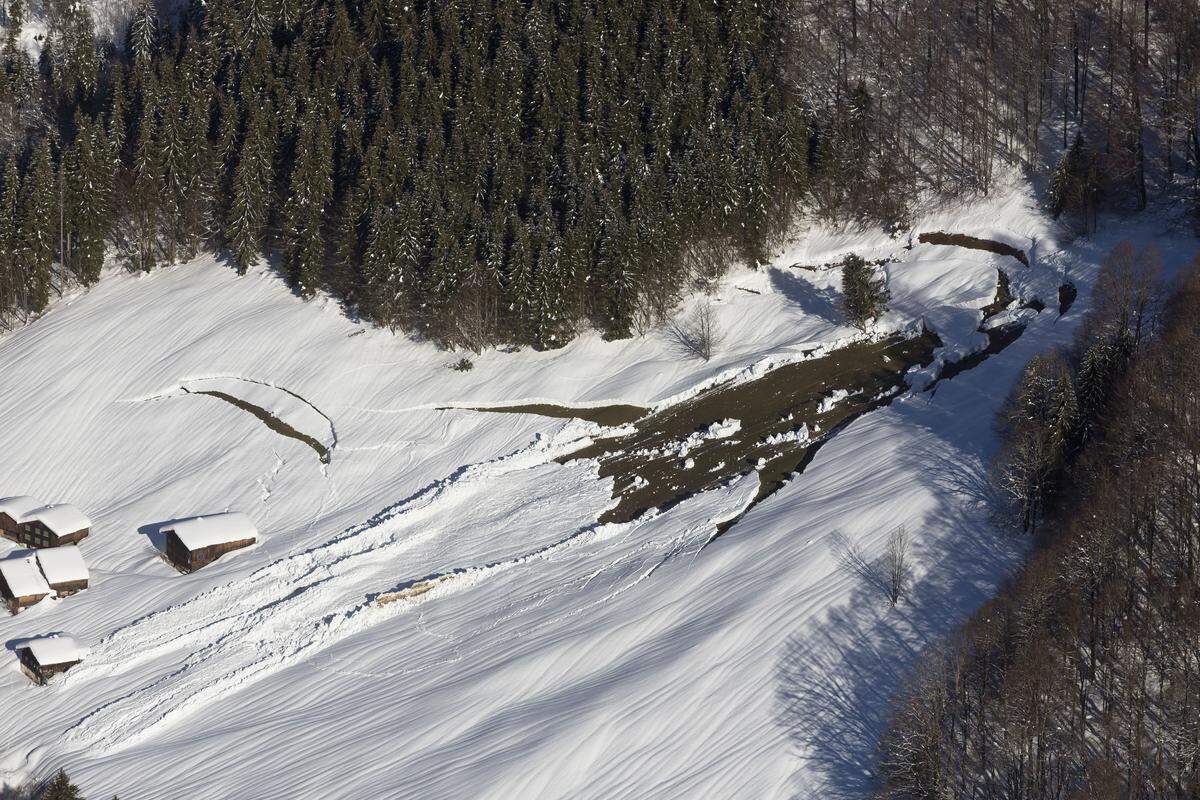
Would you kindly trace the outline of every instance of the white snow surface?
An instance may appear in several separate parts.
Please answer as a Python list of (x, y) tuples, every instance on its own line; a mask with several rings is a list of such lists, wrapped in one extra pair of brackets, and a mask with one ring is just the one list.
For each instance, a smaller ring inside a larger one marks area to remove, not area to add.
[(41, 548), (36, 551), (35, 556), (39, 566), (48, 583), (52, 585), (70, 582), (89, 580), (89, 572), (81, 552), (77, 546), (65, 546), (52, 548)]
[[(860, 796), (867, 786), (888, 699), (921, 645), (946, 632), (988, 596), (1022, 556), (1017, 538), (996, 531), (983, 467), (995, 447), (992, 414), (1032, 354), (1068, 341), (1088, 299), (1096, 264), (1118, 238), (1157, 241), (1172, 266), (1194, 255), (1194, 240), (1169, 236), (1151, 218), (1066, 246), (1018, 187), (986, 201), (932, 213), (916, 227), (1003, 239), (1032, 252), (1032, 269), (985, 252), (916, 245), (872, 231), (809, 231), (762, 271), (733, 271), (711, 297), (727, 345), (707, 363), (688, 359), (662, 334), (613, 343), (589, 334), (554, 352), (486, 352), (468, 373), (446, 368), (459, 356), (347, 320), (332, 299), (303, 303), (265, 268), (241, 277), (208, 259), (139, 276), (115, 271), (1, 342), (0, 490), (72, 498), (93, 512), (93, 535), (81, 545), (93, 573), (89, 592), (0, 620), (0, 641), (12, 648), (29, 638), (67, 629), (93, 645), (89, 657), (46, 691), (0, 669), (0, 784), (42, 776), (64, 765), (88, 797), (193, 798), (199, 773), (207, 796), (225, 798), (816, 798)], [(1015, 295), (1052, 301), (1065, 271), (1081, 290), (1075, 310), (1060, 320), (1052, 310), (1030, 317), (1026, 334), (1003, 352), (929, 392), (910, 393), (837, 432), (802, 473), (715, 539), (716, 527), (746, 510), (759, 488), (755, 472), (628, 524), (595, 523), (614, 500), (594, 461), (557, 462), (608, 431), (582, 421), (464, 411), (464, 407), (548, 402), (575, 405), (675, 403), (720, 380), (743, 380), (863, 336), (837, 311), (838, 272), (787, 268), (832, 261), (852, 249), (869, 258), (897, 255), (885, 269), (894, 304), (870, 335), (930, 325), (946, 343), (943, 360), (982, 348), (979, 310), (994, 297), (997, 266), (1009, 269)], [(157, 557), (164, 523), (191, 509), (241, 509), (272, 535), (242, 556), (181, 577)], [(898, 523), (912, 531), (918, 572), (910, 601), (895, 610), (837, 566), (839, 541), (877, 555)], [(272, 388), (253, 400), (332, 447), (330, 464), (228, 403), (182, 392), (199, 380)]]
[(16, 522), (22, 521), (26, 514), (44, 505), (41, 501), (29, 496), (22, 495), (0, 499), (0, 513), (4, 513)]
[(256, 538), (259, 533), (247, 515), (240, 512), (228, 512), (224, 513), (202, 516), (179, 520), (163, 526), (163, 532), (173, 531), (184, 546), (190, 550), (196, 550), (215, 545)]
[(16, 557), (11, 557), (0, 561), (0, 572), (13, 597), (26, 597), (49, 594), (51, 590), (38, 567), (34, 556), (22, 554)]
[(42, 523), (50, 530), (59, 536), (66, 536), (91, 527), (91, 521), (88, 516), (75, 506), (70, 504), (58, 504), (44, 506), (25, 513), (19, 522), (26, 523), (37, 521)]
[(60, 665), (82, 660), (87, 655), (87, 649), (71, 636), (59, 635), (33, 639), (22, 643), (20, 647), (28, 649), (41, 666)]

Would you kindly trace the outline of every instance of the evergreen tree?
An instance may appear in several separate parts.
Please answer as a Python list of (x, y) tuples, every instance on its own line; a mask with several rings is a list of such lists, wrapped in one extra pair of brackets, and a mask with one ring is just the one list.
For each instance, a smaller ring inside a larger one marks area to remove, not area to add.
[(9, 0), (7, 8), (7, 27), (5, 45), (6, 51), (14, 51), (18, 46), (18, 38), (25, 22), (26, 6), (25, 0)]
[(51, 271), (55, 246), (53, 231), (54, 222), (57, 218), (55, 180), (48, 139), (42, 138), (33, 147), (28, 166), (22, 180), (17, 211), (17, 229), (19, 237), (19, 254), (17, 260), (28, 277), (30, 310), (37, 314), (48, 305), (51, 286)]
[(856, 254), (851, 253), (844, 257), (842, 263), (842, 308), (848, 320), (853, 324), (862, 328), (885, 312), (891, 296), (883, 277), (877, 276), (875, 268)]
[(91, 120), (81, 115), (76, 115), (76, 134), (63, 159), (63, 166), (64, 246), (69, 256), (70, 267), (78, 279), (86, 286), (98, 280), (103, 266), (109, 214), (109, 195), (112, 183), (105, 183), (108, 171), (103, 163), (104, 153), (98, 153)]
[(239, 272), (243, 275), (260, 250), (272, 178), (272, 156), (269, 150), (268, 133), (261, 109), (253, 107), (248, 111), (242, 145), (233, 178), (233, 197), (227, 217), (226, 235)]
[(149, 70), (152, 66), (158, 34), (158, 21), (154, 0), (139, 0), (133, 10), (128, 41), (129, 47), (132, 53), (135, 66), (141, 70)]
[(1063, 155), (1052, 175), (1049, 190), (1049, 203), (1052, 214), (1056, 220), (1064, 211), (1081, 212), (1086, 216), (1092, 200), (1094, 178), (1093, 173), (1093, 157), (1081, 134), (1077, 134), (1071, 145)]
[(284, 268), (292, 284), (303, 297), (312, 297), (320, 287), (325, 261), (323, 226), (327, 209), (332, 197), (332, 156), (329, 128), (321, 117), (311, 110), (305, 116), (298, 131), (288, 195), (284, 209), (284, 229), (283, 234)]
[(152, 90), (148, 88), (142, 95), (141, 110), (135, 129), (131, 170), (131, 184), (128, 200), (132, 234), (132, 261), (135, 268), (148, 273), (155, 267), (158, 259), (159, 237), (164, 195), (161, 185), (162, 154), (155, 100)]
[(38, 800), (84, 800), (80, 791), (70, 780), (64, 770), (60, 768), (59, 772), (46, 786)]

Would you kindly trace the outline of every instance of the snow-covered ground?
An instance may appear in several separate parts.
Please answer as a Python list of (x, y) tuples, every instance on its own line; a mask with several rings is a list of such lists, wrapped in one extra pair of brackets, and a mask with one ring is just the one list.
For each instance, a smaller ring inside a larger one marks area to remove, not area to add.
[[(662, 333), (618, 343), (587, 335), (556, 352), (485, 352), (468, 373), (447, 368), (458, 356), (347, 320), (332, 301), (301, 302), (268, 270), (243, 276), (204, 260), (139, 276), (115, 272), (0, 343), (0, 496), (27, 494), (80, 506), (95, 524), (81, 548), (91, 571), (91, 589), (0, 620), (0, 784), (66, 766), (87, 795), (146, 798), (253, 797), (737, 798), (854, 796), (864, 786), (889, 693), (918, 646), (968, 613), (1013, 566), (1021, 548), (990, 523), (983, 466), (993, 447), (992, 414), (1028, 357), (1071, 336), (1099, 260), (1117, 239), (1158, 240), (1171, 266), (1193, 257), (1194, 242), (1136, 222), (1065, 247), (1019, 189), (989, 201), (937, 213), (915, 227), (1000, 239), (1031, 252), (1032, 269), (1004, 257), (856, 231), (810, 233), (788, 247), (770, 268), (728, 275), (713, 298), (725, 344), (708, 364), (687, 359)], [(831, 262), (847, 251), (900, 259), (886, 266), (894, 307), (875, 332), (911, 329), (923, 319), (943, 337), (950, 358), (983, 347), (979, 310), (994, 298), (997, 266), (1009, 270), (1017, 297), (1042, 296), (1053, 310), (1064, 271), (1082, 290), (1071, 314), (1034, 314), (1022, 339), (973, 370), (861, 418), (826, 444), (805, 472), (714, 540), (715, 527), (745, 510), (759, 486), (755, 473), (630, 524), (594, 522), (614, 502), (594, 463), (555, 461), (604, 432), (592, 423), (444, 408), (531, 403), (663, 405), (724, 377), (743, 376), (862, 336), (837, 311), (838, 272), (787, 268)], [(163, 522), (226, 510), (246, 512), (261, 533), (258, 543), (185, 577), (157, 557)], [(913, 535), (920, 571), (910, 600), (892, 611), (837, 563), (846, 541), (872, 556), (898, 523)], [(44, 688), (21, 675), (13, 650), (28, 639), (61, 631), (91, 648), (83, 663)], [(241, 408), (200, 391), (218, 391), (260, 407), (330, 449), (330, 463)]]

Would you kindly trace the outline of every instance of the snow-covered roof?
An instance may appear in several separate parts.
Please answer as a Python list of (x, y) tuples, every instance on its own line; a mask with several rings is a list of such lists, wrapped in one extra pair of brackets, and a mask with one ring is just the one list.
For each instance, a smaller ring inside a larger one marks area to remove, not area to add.
[(89, 571), (78, 547), (73, 546), (39, 549), (36, 553), (36, 558), (48, 583), (55, 584), (89, 580)]
[(61, 635), (55, 635), (31, 640), (20, 646), (29, 649), (40, 666), (64, 664), (79, 661), (87, 654), (87, 649), (71, 636)]
[(0, 561), (0, 572), (14, 597), (23, 597), (49, 594), (51, 590), (37, 565), (33, 556), (24, 556), (16, 558), (11, 558)]
[(241, 512), (229, 512), (181, 520), (172, 524), (168, 530), (173, 530), (185, 547), (191, 550), (248, 539), (257, 538), (257, 530), (248, 517)]
[(0, 498), (0, 513), (4, 513), (19, 522), (28, 513), (44, 505), (41, 501), (29, 496), (22, 495), (4, 498)]
[(21, 521), (25, 523), (39, 521), (56, 534), (60, 536), (65, 536), (91, 527), (91, 520), (81, 511), (73, 505), (67, 504), (59, 504), (40, 507), (26, 513)]

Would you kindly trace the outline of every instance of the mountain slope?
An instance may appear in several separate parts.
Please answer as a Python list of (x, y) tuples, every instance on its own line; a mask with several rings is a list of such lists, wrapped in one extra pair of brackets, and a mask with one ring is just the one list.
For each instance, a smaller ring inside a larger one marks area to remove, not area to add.
[[(303, 304), (269, 271), (243, 277), (206, 260), (141, 276), (113, 274), (1, 342), (0, 496), (24, 493), (80, 504), (96, 522), (82, 549), (93, 571), (92, 589), (0, 620), (0, 638), (10, 651), (29, 637), (63, 630), (93, 647), (86, 662), (43, 689), (27, 683), (9, 652), (1, 663), (0, 780), (14, 782), (65, 764), (88, 795), (160, 798), (215, 797), (822, 797), (861, 786), (888, 695), (915, 648), (969, 612), (1010, 569), (1021, 548), (995, 535), (984, 498), (983, 464), (994, 447), (991, 414), (1031, 354), (1069, 338), (1106, 240), (1061, 247), (1030, 205), (1015, 194), (920, 221), (920, 231), (954, 228), (1036, 249), (1029, 269), (988, 253), (918, 245), (864, 232), (813, 232), (781, 254), (772, 269), (730, 275), (715, 302), (727, 344), (711, 363), (688, 361), (661, 335), (615, 343), (586, 335), (558, 352), (485, 353), (468, 373), (445, 368), (456, 356), (348, 321), (331, 301)], [(868, 257), (897, 256), (886, 268), (895, 304), (879, 331), (909, 329), (924, 317), (955, 356), (983, 347), (978, 311), (993, 298), (997, 266), (1010, 270), (1017, 296), (1051, 295), (1066, 269), (1083, 291), (1076, 311), (1033, 315), (1025, 336), (976, 368), (859, 419), (830, 440), (804, 472), (714, 540), (717, 525), (742, 513), (759, 487), (756, 473), (629, 524), (595, 524), (612, 500), (593, 463), (554, 461), (604, 432), (587, 422), (445, 408), (534, 402), (659, 404), (675, 402), (714, 382), (861, 336), (836, 311), (837, 272), (785, 268), (823, 263), (852, 247)], [(262, 531), (260, 544), (181, 577), (157, 557), (158, 527), (173, 518), (228, 509), (246, 511)], [(900, 522), (913, 533), (920, 572), (910, 601), (893, 611), (838, 566), (840, 542), (849, 540), (871, 556)], [(329, 448), (329, 459), (230, 402), (195, 390), (215, 386)], [(1146, 239), (1160, 233), (1148, 226), (1121, 232)]]

